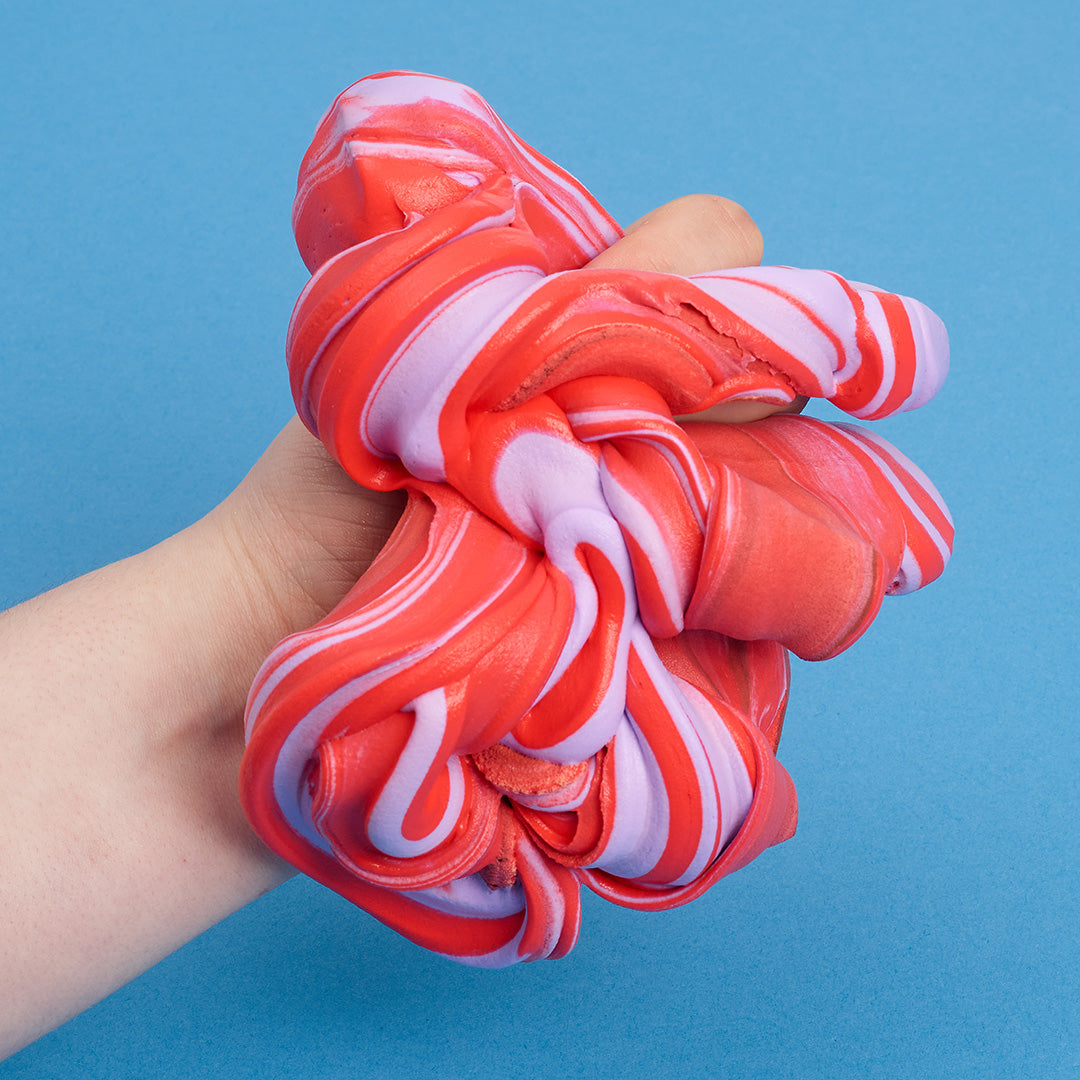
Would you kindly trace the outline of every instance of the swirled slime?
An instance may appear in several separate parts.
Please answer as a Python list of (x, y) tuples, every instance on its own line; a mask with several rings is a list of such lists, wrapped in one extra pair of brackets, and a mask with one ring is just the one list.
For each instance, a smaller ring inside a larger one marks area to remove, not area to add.
[(374, 490), (405, 489), (408, 508), (385, 549), (334, 612), (276, 646), (251, 687), (240, 792), (252, 825), (271, 849), (415, 942), (464, 963), (492, 967), (566, 954), (579, 934), (581, 885), (622, 906), (650, 911), (684, 904), (795, 830), (796, 792), (775, 755), (788, 694), (788, 650), (811, 660), (832, 657), (865, 632), (886, 594), (910, 592), (941, 574), (953, 536), (947, 509), (925, 475), (885, 441), (860, 427), (787, 414), (740, 425), (674, 420), (724, 402), (749, 399), (783, 406), (799, 394), (826, 398), (855, 418), (871, 420), (926, 403), (947, 372), (947, 338), (941, 321), (921, 303), (822, 271), (758, 266), (690, 276), (582, 267), (622, 233), (580, 183), (517, 138), (474, 91), (442, 78), (394, 72), (363, 79), (340, 95), (321, 122), (301, 166), (292, 222), (310, 277), (294, 309), (286, 347), (297, 412), (354, 480)]

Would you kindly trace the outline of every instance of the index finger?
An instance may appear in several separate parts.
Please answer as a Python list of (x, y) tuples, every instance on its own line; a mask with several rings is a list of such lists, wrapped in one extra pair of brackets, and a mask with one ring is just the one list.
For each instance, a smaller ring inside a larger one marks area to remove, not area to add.
[(645, 270), (684, 275), (759, 264), (764, 250), (761, 233), (745, 209), (731, 200), (717, 195), (695, 194), (676, 199), (647, 214), (627, 228), (624, 237), (587, 264), (591, 268), (613, 268)]

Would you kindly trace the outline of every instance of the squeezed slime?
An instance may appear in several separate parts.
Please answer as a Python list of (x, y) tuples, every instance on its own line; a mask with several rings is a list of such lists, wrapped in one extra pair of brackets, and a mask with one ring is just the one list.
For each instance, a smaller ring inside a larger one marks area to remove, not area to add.
[(938, 577), (948, 560), (953, 532), (947, 509), (925, 475), (884, 440), (857, 426), (785, 414), (742, 425), (674, 420), (734, 399), (787, 404), (798, 394), (826, 398), (855, 418), (871, 420), (926, 403), (947, 373), (948, 343), (942, 322), (919, 302), (820, 271), (757, 266), (691, 276), (582, 268), (622, 233), (579, 182), (517, 138), (474, 91), (437, 77), (394, 72), (363, 79), (340, 95), (321, 122), (301, 167), (293, 219), (298, 246), (312, 276), (293, 310), (286, 351), (298, 415), (356, 481), (375, 490), (405, 489), (408, 508), (385, 550), (337, 608), (316, 626), (281, 641), (260, 669), (249, 698), (240, 794), (252, 825), (271, 849), (417, 943), (462, 962), (490, 967), (566, 954), (579, 934), (581, 885), (624, 907), (660, 910), (685, 903), (795, 830), (795, 788), (775, 756), (788, 695), (788, 649), (809, 660), (833, 657), (864, 633), (886, 594), (906, 593)]

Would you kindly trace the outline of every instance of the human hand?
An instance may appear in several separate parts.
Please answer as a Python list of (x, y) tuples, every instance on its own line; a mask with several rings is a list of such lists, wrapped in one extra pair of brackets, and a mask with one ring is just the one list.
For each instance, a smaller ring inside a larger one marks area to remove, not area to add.
[[(234, 492), (199, 522), (146, 551), (78, 579), (0, 615), (0, 676), (9, 690), (4, 712), (7, 737), (21, 749), (0, 771), (5, 871), (0, 896), (9, 921), (0, 941), (0, 999), (20, 1003), (0, 1018), (0, 1058), (99, 999), (294, 871), (257, 840), (244, 819), (237, 790), (246, 695), (260, 665), (278, 640), (321, 619), (342, 599), (386, 543), (404, 506), (404, 494), (371, 492), (354, 483), (296, 418), (289, 422)], [(669, 203), (641, 219), (590, 265), (689, 274), (756, 263), (761, 259), (761, 235), (742, 207), (716, 196), (693, 195)], [(741, 422), (779, 411), (773, 406), (737, 401), (697, 416)]]
[[(75, 1014), (294, 872), (257, 840), (244, 819), (237, 790), (246, 695), (262, 661), (281, 638), (320, 620), (341, 600), (386, 543), (404, 505), (404, 494), (371, 492), (354, 483), (296, 418), (290, 421), (237, 488), (204, 518), (149, 550), (85, 576), (0, 615), (0, 677), (9, 689), (4, 714), (7, 737), (20, 751), (0, 766), (3, 874), (0, 898), (9, 920), (0, 940), (0, 1000), (19, 1002), (0, 1017), (0, 1057)], [(758, 262), (761, 235), (745, 212), (729, 200), (699, 195), (677, 200), (645, 216), (591, 265), (688, 274)], [(712, 419), (746, 420), (777, 410), (770, 406), (736, 403), (709, 410)]]

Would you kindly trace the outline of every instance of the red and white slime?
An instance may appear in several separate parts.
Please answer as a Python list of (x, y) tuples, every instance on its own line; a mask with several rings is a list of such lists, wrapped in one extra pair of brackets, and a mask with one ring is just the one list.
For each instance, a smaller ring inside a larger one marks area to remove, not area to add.
[(263, 665), (250, 694), (240, 791), (253, 827), (274, 851), (417, 943), (466, 963), (491, 967), (566, 954), (579, 933), (581, 885), (624, 907), (655, 910), (685, 903), (795, 830), (796, 792), (775, 757), (788, 691), (788, 649), (805, 658), (824, 659), (848, 647), (869, 625), (885, 595), (912, 591), (942, 573), (953, 536), (947, 509), (925, 476), (885, 441), (857, 427), (786, 414), (747, 424), (681, 423), (675, 417), (739, 398), (786, 404), (798, 394), (826, 398), (857, 418), (874, 419), (923, 404), (937, 392), (947, 369), (947, 336), (939, 319), (920, 303), (820, 271), (761, 266), (688, 276), (581, 268), (622, 234), (580, 183), (518, 139), (473, 90), (443, 79), (409, 73), (367, 77), (342, 93), (322, 121), (301, 167), (293, 218), (298, 247), (313, 276), (297, 302), (287, 338), (292, 387), (299, 415), (356, 482), (376, 490), (406, 489), (409, 505), (386, 550), (324, 621), (281, 642)]

